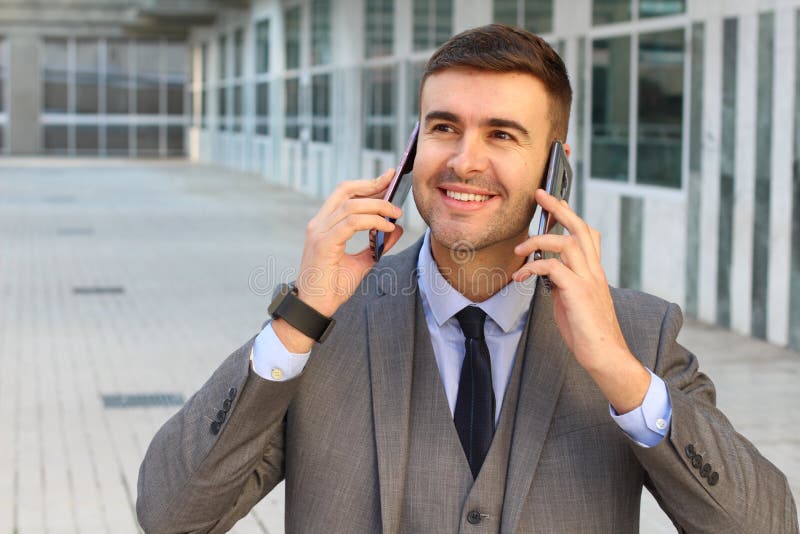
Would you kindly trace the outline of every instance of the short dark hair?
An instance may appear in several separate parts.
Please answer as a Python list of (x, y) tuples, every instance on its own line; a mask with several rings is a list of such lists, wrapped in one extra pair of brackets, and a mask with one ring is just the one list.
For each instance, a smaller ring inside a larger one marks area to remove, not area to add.
[(572, 98), (572, 90), (564, 62), (553, 48), (545, 41), (535, 34), (516, 27), (499, 24), (492, 24), (467, 30), (452, 37), (437, 49), (426, 64), (420, 84), (420, 95), (428, 76), (452, 68), (464, 68), (497, 72), (517, 72), (531, 74), (542, 82), (550, 99), (550, 107), (551, 131), (554, 139), (566, 141), (567, 131)]

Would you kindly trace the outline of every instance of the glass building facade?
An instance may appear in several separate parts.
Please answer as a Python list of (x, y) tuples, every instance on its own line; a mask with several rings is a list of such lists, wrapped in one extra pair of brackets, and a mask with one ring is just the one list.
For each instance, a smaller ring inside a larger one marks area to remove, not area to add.
[(47, 37), (42, 40), (41, 59), (42, 96), (40, 122), (43, 153), (54, 155), (143, 157), (180, 156), (185, 154), (184, 134), (187, 123), (187, 83), (189, 74), (187, 49), (184, 42), (140, 39), (81, 37)]
[[(569, 137), (576, 180), (573, 203), (577, 211), (604, 234), (604, 265), (611, 283), (646, 290), (683, 305), (689, 315), (784, 345), (800, 346), (800, 282), (798, 278), (797, 167), (789, 164), (790, 141), (779, 139), (786, 158), (774, 159), (776, 132), (797, 130), (796, 126), (775, 108), (775, 91), (785, 92), (794, 106), (795, 71), (773, 66), (795, 64), (797, 23), (800, 6), (754, 10), (746, 6), (709, 6), (697, 0), (495, 0), (478, 9), (470, 0), (396, 1), (397, 0), (256, 2), (246, 15), (191, 32), (190, 49), (196, 64), (207, 65), (213, 55), (220, 71), (246, 58), (241, 78), (244, 120), (241, 132), (230, 129), (224, 119), (236, 105), (227, 97), (210, 106), (205, 95), (209, 80), (228, 80), (218, 73), (196, 72), (193, 86), (203, 105), (193, 106), (191, 158), (259, 172), (269, 179), (324, 198), (340, 180), (375, 175), (395, 164), (419, 111), (419, 84), (426, 59), (448, 36), (481, 23), (502, 22), (537, 31), (560, 52), (570, 72), (574, 95)], [(407, 224), (423, 224), (411, 204)], [(237, 30), (244, 32), (243, 47), (235, 46)], [(784, 214), (788, 197), (793, 211)]]

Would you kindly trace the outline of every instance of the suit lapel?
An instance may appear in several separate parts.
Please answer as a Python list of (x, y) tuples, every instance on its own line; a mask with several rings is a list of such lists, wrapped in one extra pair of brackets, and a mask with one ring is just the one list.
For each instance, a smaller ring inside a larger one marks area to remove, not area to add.
[(417, 292), (416, 275), (416, 263), (421, 240), (396, 256), (387, 257), (381, 268), (370, 273), (378, 273), (378, 296), (367, 305), (368, 338), (373, 414), (377, 454), (382, 526), (384, 533), (398, 532), (408, 457), (409, 423), (413, 363), (414, 331)]
[(570, 354), (554, 322), (551, 295), (538, 283), (532, 309), (528, 333), (509, 461), (501, 525), (503, 534), (515, 532), (523, 506), (529, 492), (536, 467), (538, 463), (564, 379), (566, 362)]

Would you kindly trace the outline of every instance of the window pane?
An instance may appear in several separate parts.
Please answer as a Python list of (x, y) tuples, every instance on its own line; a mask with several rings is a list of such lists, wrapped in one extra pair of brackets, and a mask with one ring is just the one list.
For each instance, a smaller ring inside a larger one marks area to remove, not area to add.
[(227, 77), (227, 40), (225, 35), (219, 37), (218, 46), (218, 78), (221, 80), (225, 80)]
[[(789, 345), (796, 350), (800, 350), (800, 135), (795, 135), (793, 145), (792, 213), (791, 218), (791, 266), (789, 286), (790, 295), (789, 314)], [(795, 57), (795, 87), (794, 102), (800, 102), (800, 53)], [(794, 132), (800, 131), (800, 105), (795, 105), (793, 122)], [(795, 50), (800, 49), (800, 32), (795, 32)], [(795, 16), (795, 27), (800, 27), (800, 9)]]
[(110, 125), (106, 127), (106, 153), (109, 155), (116, 155), (127, 156), (129, 151), (129, 127), (124, 125)]
[(773, 59), (775, 55), (775, 12), (759, 14), (758, 41), (756, 132), (755, 213), (763, 216), (756, 215), (753, 225), (752, 287), (751, 335), (765, 340), (767, 336), (768, 304), (769, 254), (773, 228), (768, 215), (771, 211), (771, 162), (773, 94)]
[(208, 43), (203, 43), (201, 49), (201, 81), (205, 84), (208, 80)]
[(75, 135), (76, 153), (80, 155), (97, 155), (99, 147), (99, 128), (95, 125), (78, 125), (75, 130)]
[(256, 134), (267, 135), (269, 134), (269, 113), (270, 109), (269, 105), (270, 101), (269, 94), (270, 90), (270, 86), (269, 82), (262, 82), (256, 85)]
[(423, 0), (414, 0), (413, 7), (413, 45), (415, 50), (434, 48), (443, 43), (449, 36), (452, 31), (452, 0), (437, 0), (433, 1)]
[(433, 45), (437, 47), (445, 42), (452, 35), (453, 31), (452, 25), (453, 23), (453, 0), (435, 0), (435, 9), (434, 40)]
[(200, 100), (201, 112), (200, 122), (201, 128), (206, 128), (207, 126), (208, 101), (209, 97), (209, 90), (203, 89), (200, 93)]
[(593, 0), (593, 24), (598, 25), (631, 20), (631, 13), (632, 9), (631, 4), (632, 0)]
[(418, 62), (409, 65), (409, 76), (410, 84), (408, 92), (410, 103), (409, 110), (410, 108), (409, 124), (412, 126), (419, 118), (419, 103), (420, 105), (419, 93), (422, 76), (424, 72), (425, 62)]
[(270, 21), (268, 19), (259, 22), (256, 27), (256, 73), (265, 73), (269, 71), (269, 50), (270, 28)]
[(48, 125), (44, 127), (43, 142), (44, 148), (46, 153), (59, 154), (63, 154), (67, 152), (68, 144), (68, 127), (65, 125)]
[(643, 18), (670, 15), (685, 13), (685, 0), (639, 0), (639, 16)]
[(233, 56), (234, 66), (234, 77), (238, 78), (242, 76), (243, 70), (243, 29), (237, 29), (234, 34), (234, 47), (233, 51), (234, 57)]
[(300, 68), (300, 7), (296, 6), (285, 11), (285, 61), (287, 70)]
[(312, 65), (330, 64), (331, 58), (331, 0), (312, 0), (311, 9), (311, 23), (312, 27), (311, 40), (312, 38), (311, 61)]
[(323, 142), (330, 142), (331, 91), (331, 74), (320, 74), (312, 77), (312, 141)]
[(628, 180), (630, 55), (630, 37), (617, 37), (619, 38), (597, 40), (593, 42), (592, 74), (592, 108), (591, 173), (593, 177), (624, 181)]
[(524, 5), (524, 27), (528, 30), (534, 33), (548, 33), (552, 31), (553, 8), (553, 0), (525, 0)]
[(79, 39), (76, 43), (76, 113), (88, 113), (95, 114), (99, 112), (98, 83), (98, 43), (96, 39), (87, 40)]
[(124, 40), (107, 40), (106, 109), (108, 113), (129, 113), (130, 80), (130, 61), (128, 41)]
[(171, 42), (166, 44), (167, 94), (167, 114), (174, 115), (182, 115), (184, 110), (184, 102), (185, 88), (187, 81), (187, 67), (189, 63), (189, 59), (186, 46), (183, 43)]
[(184, 154), (184, 128), (181, 126), (168, 126), (166, 131), (167, 135), (167, 149), (169, 155), (178, 156)]
[(365, 118), (366, 124), (364, 146), (369, 149), (380, 150), (394, 150), (395, 111), (395, 70), (391, 67), (384, 67), (380, 68), (365, 70), (365, 88), (366, 102)]
[(393, 13), (394, 5), (393, 0), (367, 0), (365, 6), (366, 10), (365, 51), (366, 58), (391, 55), (393, 50), (393, 36), (394, 32), (393, 23)]
[(517, 0), (494, 0), (493, 17), (494, 22), (504, 24), (516, 26), (518, 25), (517, 12)]
[(293, 139), (299, 138), (299, 80), (296, 78), (291, 78), (284, 81), (285, 101), (285, 137)]
[(639, 42), (639, 100), (637, 154), (637, 183), (681, 188), (683, 74), (684, 54), (684, 29), (648, 34), (641, 34)]
[(227, 130), (227, 98), (228, 92), (226, 87), (221, 87), (217, 89), (218, 107), (218, 130)]
[(233, 125), (232, 127), (233, 131), (241, 131), (242, 127), (242, 85), (237, 85), (232, 88), (233, 106), (232, 112), (233, 118)]
[[(5, 78), (5, 63), (4, 65), (5, 57), (5, 43), (3, 39), (0, 39), (0, 112), (3, 112), (5, 109), (4, 97), (5, 93), (5, 86), (4, 82)], [(3, 148), (2, 139), (0, 139), (0, 152)], [(1, 131), (0, 135), (2, 135)]]
[[(43, 62), (44, 70), (43, 76), (44, 80), (44, 112), (67, 112), (68, 108), (67, 71), (67, 39), (45, 39)], [(66, 148), (66, 140), (63, 147)]]
[(159, 141), (159, 126), (139, 126), (137, 129), (137, 151), (139, 156), (154, 156), (158, 155)]
[(736, 111), (737, 89), (738, 37), (738, 18), (732, 17), (723, 20), (722, 92), (722, 117), (720, 141), (720, 169), (717, 256), (717, 324), (726, 328), (730, 327), (732, 289), (731, 280), (731, 268), (733, 261), (733, 235), (734, 217), (733, 208), (735, 197), (735, 167), (737, 115)]
[(159, 60), (160, 56), (159, 43), (155, 41), (141, 41), (136, 43), (137, 77), (137, 104), (136, 111), (140, 114), (159, 114)]

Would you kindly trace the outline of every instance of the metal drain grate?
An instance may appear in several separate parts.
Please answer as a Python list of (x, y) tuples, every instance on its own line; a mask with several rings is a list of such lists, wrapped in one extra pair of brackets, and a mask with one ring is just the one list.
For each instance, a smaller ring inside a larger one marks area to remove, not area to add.
[(154, 393), (150, 394), (111, 394), (101, 395), (104, 408), (139, 408), (162, 407), (182, 406), (184, 402), (183, 396), (178, 393)]
[(124, 287), (120, 286), (79, 286), (73, 288), (73, 293), (79, 295), (108, 294), (124, 294)]

